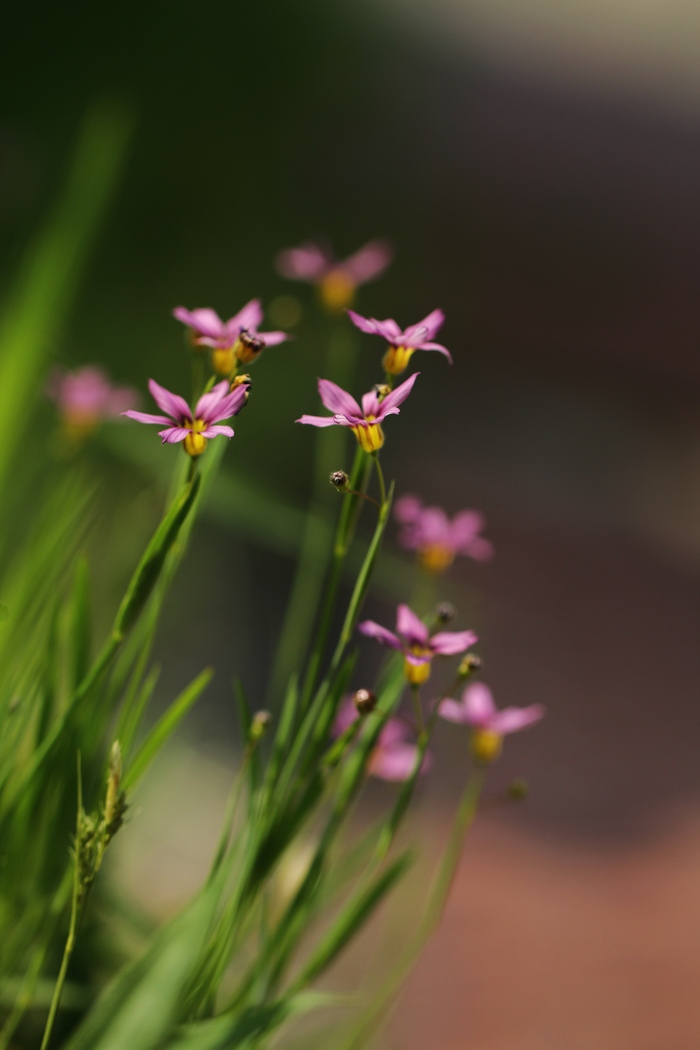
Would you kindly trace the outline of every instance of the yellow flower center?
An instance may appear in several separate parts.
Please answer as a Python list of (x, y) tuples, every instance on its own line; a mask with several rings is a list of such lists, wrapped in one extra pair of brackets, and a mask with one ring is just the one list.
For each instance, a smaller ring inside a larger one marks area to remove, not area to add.
[(233, 348), (222, 349), (217, 348), (212, 351), (211, 362), (213, 370), (218, 374), (224, 376), (229, 376), (234, 369), (236, 362), (236, 354)]
[(195, 458), (202, 454), (205, 450), (207, 445), (207, 440), (201, 432), (206, 429), (208, 424), (204, 420), (199, 419), (187, 422), (183, 425), (190, 431), (184, 439), (184, 449), (191, 457)]
[[(404, 675), (407, 681), (412, 685), (419, 685), (426, 681), (429, 677), (431, 672), (431, 663), (429, 659), (419, 664), (413, 663), (405, 657), (404, 662)], [(426, 648), (418, 646), (411, 646), (410, 651), (412, 655), (429, 657), (432, 655), (430, 650)]]
[(340, 312), (352, 304), (357, 286), (350, 276), (341, 267), (330, 271), (321, 281), (319, 285), (319, 292), (323, 305), (332, 313)]
[(365, 424), (359, 424), (351, 428), (357, 439), (360, 446), (364, 451), (369, 453), (374, 452), (381, 448), (384, 443), (384, 434), (380, 424), (374, 423), (370, 421)]
[(450, 567), (454, 560), (454, 552), (444, 545), (436, 544), (422, 548), (419, 552), (419, 559), (422, 566), (428, 571), (436, 574), (440, 574), (444, 572)]
[(385, 372), (390, 375), (399, 375), (405, 371), (414, 352), (414, 348), (409, 348), (402, 346), (389, 346), (383, 358), (383, 367)]
[(476, 728), (472, 731), (470, 742), (470, 747), (473, 758), (479, 765), (489, 765), (499, 757), (502, 749), (502, 736), (492, 730)]

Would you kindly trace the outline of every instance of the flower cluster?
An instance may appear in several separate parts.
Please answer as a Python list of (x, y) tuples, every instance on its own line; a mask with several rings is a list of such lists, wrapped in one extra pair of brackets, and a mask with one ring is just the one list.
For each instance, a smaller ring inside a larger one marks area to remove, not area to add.
[(57, 405), (63, 426), (68, 434), (76, 438), (87, 436), (104, 420), (117, 417), (138, 403), (138, 394), (130, 387), (113, 385), (104, 371), (96, 366), (85, 366), (71, 373), (58, 368), (53, 371), (47, 385), (47, 394)]
[(408, 605), (402, 604), (397, 607), (396, 632), (391, 631), (372, 620), (365, 621), (358, 625), (358, 630), (363, 634), (376, 640), (382, 644), (403, 654), (404, 660), (404, 673), (408, 682), (413, 685), (418, 685), (426, 681), (430, 675), (432, 661), (435, 656), (446, 656), (461, 655), (478, 641), (477, 635), (471, 630), (459, 631), (442, 631), (431, 634), (430, 630)]
[(441, 507), (425, 507), (417, 496), (405, 495), (396, 502), (394, 509), (395, 518), (402, 526), (398, 541), (404, 548), (417, 551), (420, 562), (430, 572), (441, 573), (450, 567), (457, 554), (467, 556), (477, 561), (488, 561), (493, 555), (493, 545), (480, 534), (485, 525), (484, 516), (477, 510), (463, 510), (450, 519)]
[(341, 311), (352, 304), (358, 286), (376, 279), (386, 270), (393, 256), (393, 251), (390, 245), (380, 240), (373, 240), (342, 261), (336, 261), (331, 251), (322, 245), (311, 242), (304, 243), (298, 247), (281, 251), (276, 258), (277, 269), (281, 275), (289, 279), (310, 282), (316, 286), (324, 306), (332, 313)]
[(197, 348), (210, 348), (212, 368), (217, 374), (231, 376), (240, 364), (249, 364), (256, 360), (265, 347), (277, 345), (288, 339), (288, 334), (282, 331), (260, 332), (259, 327), (264, 319), (260, 299), (253, 299), (228, 321), (223, 321), (212, 308), (199, 308), (191, 311), (180, 305), (173, 310), (173, 316), (189, 328), (193, 346)]

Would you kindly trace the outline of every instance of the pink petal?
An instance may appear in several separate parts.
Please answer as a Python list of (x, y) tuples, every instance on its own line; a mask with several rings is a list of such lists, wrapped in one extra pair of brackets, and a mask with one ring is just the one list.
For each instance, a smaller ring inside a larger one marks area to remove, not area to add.
[(392, 319), (388, 319), (384, 321), (379, 321), (373, 318), (369, 319), (363, 317), (352, 310), (348, 310), (347, 313), (353, 323), (362, 331), (368, 334), (376, 334), (383, 338), (388, 342), (394, 344), (401, 336), (401, 331), (397, 323)]
[(450, 527), (453, 541), (456, 547), (469, 542), (485, 527), (485, 519), (481, 512), (474, 510), (465, 510), (458, 513), (452, 520)]
[(201, 308), (190, 311), (180, 306), (173, 309), (173, 316), (184, 324), (190, 327), (200, 335), (215, 339), (225, 334), (225, 325), (213, 309), (207, 308)]
[[(325, 416), (323, 417), (305, 414), (294, 422), (321, 427), (326, 427), (336, 425), (339, 421), (333, 416)], [(343, 422), (339, 425), (349, 425), (343, 416)]]
[(323, 405), (331, 412), (342, 415), (349, 420), (360, 421), (364, 419), (359, 406), (353, 397), (333, 382), (323, 379), (318, 379), (318, 389)]
[(152, 396), (160, 409), (179, 422), (186, 420), (190, 420), (192, 416), (190, 408), (186, 401), (180, 396), (172, 393), (157, 383), (153, 379), (149, 379), (148, 385)]
[(150, 414), (132, 410), (128, 410), (121, 413), (121, 414), (142, 423), (166, 425), (172, 424), (172, 420), (169, 417)]
[(405, 525), (416, 521), (420, 514), (422, 505), (422, 501), (416, 496), (412, 494), (406, 494), (399, 498), (394, 505), (394, 517), (400, 523)]
[(184, 440), (191, 431), (187, 428), (171, 427), (159, 432), (163, 443), (176, 443)]
[(419, 750), (416, 745), (404, 744), (397, 744), (387, 748), (377, 747), (372, 754), (368, 767), (369, 772), (373, 775), (390, 782), (400, 782), (409, 778), (413, 772), (418, 758)]
[(380, 419), (389, 414), (395, 414), (396, 409), (409, 395), (417, 378), (420, 373), (416, 372), (391, 392), (381, 403), (379, 407), (379, 417)]
[(403, 722), (397, 718), (390, 718), (385, 724), (380, 733), (378, 742), (378, 746), (382, 748), (387, 748), (397, 744), (406, 742), (413, 735), (409, 727)]
[(215, 415), (215, 411), (229, 393), (229, 385), (228, 381), (224, 379), (219, 382), (209, 391), (200, 397), (195, 407), (194, 413), (195, 419), (201, 419), (207, 422), (213, 421)]
[(434, 635), (430, 640), (430, 647), (435, 654), (439, 655), (455, 655), (460, 654), (473, 645), (478, 641), (478, 636), (472, 631), (467, 630), (460, 632), (440, 632)]
[(454, 549), (449, 521), (444, 511), (437, 507), (427, 507), (422, 510), (417, 526), (420, 537), (420, 546), (442, 545), (451, 550)]
[(491, 718), (489, 727), (499, 734), (504, 735), (519, 731), (539, 721), (545, 715), (545, 707), (539, 703), (525, 708), (509, 707), (495, 713)]
[(356, 284), (366, 283), (377, 278), (384, 272), (394, 256), (393, 247), (387, 242), (380, 240), (373, 240), (347, 258), (341, 265)]
[(491, 691), (485, 684), (478, 682), (467, 687), (464, 691), (462, 698), (462, 703), (465, 708), (468, 723), (477, 726), (489, 727), (491, 720), (496, 712), (496, 708)]
[(414, 328), (426, 328), (426, 333), (425, 340), (428, 341), (432, 340), (444, 322), (445, 316), (441, 309), (435, 309), (417, 324)]
[(267, 347), (275, 346), (290, 339), (290, 335), (288, 333), (281, 331), (273, 331), (271, 332), (258, 332), (257, 334), (259, 338), (263, 339)]
[(379, 401), (375, 390), (362, 395), (362, 410), (365, 420), (371, 416), (377, 417), (379, 410)]
[(469, 720), (468, 713), (465, 705), (451, 698), (447, 698), (440, 702), (438, 710), (439, 716), (451, 722), (458, 724), (466, 724)]
[(207, 427), (204, 431), (201, 432), (206, 439), (218, 436), (225, 436), (231, 439), (234, 435), (234, 431), (230, 426), (222, 425), (215, 425)]
[(396, 650), (400, 650), (404, 647), (401, 639), (395, 634), (374, 621), (369, 620), (358, 624), (357, 630), (364, 635), (373, 638), (382, 644)]
[(468, 543), (463, 545), (460, 552), (471, 557), (475, 560), (481, 562), (485, 562), (489, 560), (493, 557), (495, 552), (493, 544), (488, 540), (482, 537), (476, 536)]
[(263, 313), (260, 299), (253, 299), (246, 304), (240, 311), (226, 322), (226, 330), (228, 335), (237, 334), (240, 330), (245, 329), (255, 332), (263, 319)]
[(320, 247), (312, 242), (308, 242), (296, 248), (281, 251), (276, 255), (275, 264), (278, 272), (286, 278), (296, 280), (317, 281), (324, 275), (331, 261), (327, 253)]
[(424, 645), (428, 642), (429, 632), (428, 628), (410, 608), (405, 604), (400, 604), (397, 608), (397, 614), (396, 627), (397, 633), (404, 637), (409, 645), (414, 644)]
[(137, 392), (133, 389), (129, 387), (117, 387), (111, 389), (107, 398), (104, 408), (105, 414), (109, 416), (119, 416), (128, 409), (139, 402), (139, 398)]
[(450, 364), (453, 364), (451, 352), (441, 344), (430, 342), (422, 342), (415, 348), (419, 350), (432, 351), (437, 351), (447, 358)]

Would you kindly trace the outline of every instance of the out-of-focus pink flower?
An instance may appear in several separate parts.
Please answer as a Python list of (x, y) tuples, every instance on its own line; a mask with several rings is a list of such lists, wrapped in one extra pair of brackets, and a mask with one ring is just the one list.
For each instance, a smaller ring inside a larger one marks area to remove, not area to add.
[(450, 519), (441, 507), (425, 507), (419, 498), (413, 495), (405, 495), (396, 502), (394, 512), (396, 520), (403, 526), (399, 535), (399, 543), (406, 548), (417, 551), (421, 562), (427, 570), (440, 574), (450, 567), (456, 554), (468, 556), (478, 561), (488, 561), (494, 554), (493, 544), (479, 534), (485, 526), (485, 520), (482, 514), (475, 510), (463, 510)]
[(404, 372), (407, 367), (411, 357), (416, 350), (433, 350), (441, 353), (452, 363), (451, 355), (448, 349), (442, 345), (433, 341), (435, 336), (446, 319), (441, 309), (435, 309), (421, 321), (402, 331), (396, 321), (392, 319), (381, 321), (371, 318), (365, 318), (351, 310), (347, 311), (352, 322), (363, 332), (377, 335), (384, 339), (389, 345), (383, 359), (384, 370), (389, 375), (398, 375)]
[(191, 329), (193, 345), (212, 348), (212, 365), (217, 372), (223, 375), (231, 374), (236, 363), (247, 364), (255, 360), (266, 346), (278, 345), (289, 338), (284, 331), (260, 332), (258, 328), (264, 319), (260, 299), (253, 299), (227, 321), (223, 321), (212, 308), (199, 308), (191, 311), (180, 305), (173, 310), (173, 316)]
[[(370, 774), (387, 781), (398, 782), (406, 780), (414, 771), (418, 757), (419, 751), (410, 728), (398, 719), (390, 718), (381, 730), (377, 744), (370, 756), (368, 770)], [(350, 697), (343, 704), (338, 714), (334, 728), (334, 734), (338, 736), (360, 717)], [(432, 755), (426, 751), (421, 766), (420, 774), (426, 774), (432, 763)]]
[(65, 428), (74, 436), (88, 435), (102, 420), (119, 417), (124, 411), (138, 404), (138, 393), (130, 387), (113, 385), (104, 371), (96, 366), (86, 366), (71, 373), (58, 368), (53, 371), (47, 385), (47, 394), (57, 405)]
[(358, 630), (363, 634), (376, 640), (382, 644), (404, 653), (404, 672), (407, 679), (413, 685), (421, 684), (429, 678), (432, 658), (438, 655), (450, 656), (463, 653), (478, 641), (477, 635), (469, 630), (459, 632), (443, 631), (431, 635), (429, 629), (407, 605), (402, 604), (397, 607), (396, 633), (390, 631), (372, 620), (365, 621), (358, 625)]
[(484, 764), (491, 762), (500, 754), (502, 737), (521, 730), (541, 720), (545, 713), (545, 707), (539, 703), (524, 708), (510, 707), (498, 710), (495, 704), (490, 690), (484, 683), (475, 683), (466, 687), (460, 701), (448, 697), (440, 702), (438, 712), (441, 717), (452, 722), (472, 726), (472, 752), (475, 758)]
[(350, 427), (364, 451), (373, 453), (384, 445), (384, 434), (381, 424), (388, 415), (399, 414), (399, 406), (408, 396), (419, 373), (415, 373), (401, 385), (381, 398), (376, 389), (363, 395), (361, 408), (351, 395), (329, 380), (319, 379), (318, 384), (319, 394), (324, 405), (333, 415), (325, 417), (305, 414), (295, 422), (321, 427), (338, 425)]
[(158, 407), (167, 415), (155, 415), (128, 410), (122, 414), (142, 423), (165, 425), (166, 429), (159, 431), (163, 443), (173, 443), (184, 442), (185, 451), (192, 457), (200, 456), (207, 446), (207, 439), (221, 435), (232, 439), (234, 432), (230, 426), (220, 425), (221, 421), (236, 415), (247, 401), (249, 385), (242, 383), (231, 390), (227, 381), (220, 382), (209, 392), (200, 397), (193, 412), (184, 398), (169, 391), (150, 379), (149, 390)]
[(376, 279), (386, 270), (393, 257), (393, 249), (386, 241), (373, 240), (342, 261), (336, 261), (330, 251), (319, 244), (308, 242), (297, 247), (279, 252), (275, 261), (278, 272), (287, 279), (307, 281), (317, 286), (324, 304), (331, 312), (338, 312), (352, 304), (358, 286)]

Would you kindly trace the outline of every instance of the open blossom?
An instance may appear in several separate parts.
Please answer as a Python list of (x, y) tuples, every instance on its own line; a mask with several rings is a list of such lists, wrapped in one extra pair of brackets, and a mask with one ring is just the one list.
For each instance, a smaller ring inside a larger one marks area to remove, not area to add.
[(452, 363), (451, 355), (448, 349), (442, 345), (433, 341), (435, 336), (446, 319), (441, 309), (435, 309), (422, 320), (402, 331), (395, 320), (391, 319), (380, 321), (373, 318), (365, 318), (351, 310), (347, 311), (352, 322), (363, 332), (377, 335), (384, 339), (389, 345), (383, 359), (384, 370), (389, 375), (399, 375), (405, 371), (412, 355), (417, 350), (434, 350), (441, 353)]
[(448, 698), (441, 701), (438, 710), (439, 715), (449, 721), (471, 726), (473, 731), (471, 745), (474, 757), (486, 765), (500, 755), (503, 736), (519, 731), (539, 721), (545, 715), (545, 707), (539, 703), (524, 708), (510, 707), (498, 710), (495, 704), (490, 690), (484, 683), (474, 683), (465, 689), (460, 701)]
[(65, 429), (75, 437), (88, 435), (102, 420), (120, 416), (124, 411), (138, 403), (138, 395), (132, 388), (113, 385), (104, 371), (97, 366), (86, 366), (73, 372), (55, 369), (49, 379), (46, 393), (57, 404)]
[(223, 321), (211, 308), (200, 308), (190, 311), (180, 305), (173, 310), (173, 316), (191, 329), (194, 346), (212, 347), (212, 366), (218, 374), (229, 375), (237, 363), (247, 364), (255, 360), (266, 346), (274, 346), (288, 339), (288, 334), (282, 331), (262, 332), (258, 330), (264, 319), (260, 299), (253, 299), (227, 321)]
[(493, 545), (479, 534), (486, 524), (483, 515), (475, 510), (463, 510), (450, 519), (442, 508), (424, 506), (419, 498), (413, 495), (405, 495), (397, 501), (394, 511), (395, 517), (402, 526), (398, 542), (407, 549), (416, 550), (423, 566), (430, 571), (437, 573), (444, 572), (452, 563), (456, 555), (466, 555), (478, 561), (485, 561), (493, 557)]
[[(381, 730), (377, 743), (369, 758), (368, 769), (370, 774), (388, 781), (399, 782), (407, 779), (414, 771), (418, 757), (419, 751), (410, 728), (399, 719), (390, 718)], [(341, 707), (334, 726), (334, 734), (338, 736), (360, 717), (351, 698), (348, 698)], [(432, 763), (432, 756), (426, 751), (419, 771), (426, 774)]]
[(220, 435), (230, 438), (234, 436), (234, 430), (228, 425), (218, 425), (224, 420), (236, 415), (246, 402), (248, 395), (247, 383), (239, 384), (232, 391), (226, 379), (219, 383), (209, 392), (200, 397), (193, 412), (183, 397), (169, 391), (150, 379), (149, 390), (158, 407), (168, 415), (155, 415), (128, 410), (122, 414), (139, 422), (165, 425), (165, 429), (158, 431), (163, 443), (173, 443), (184, 442), (185, 451), (194, 458), (204, 453), (208, 439)]
[(429, 629), (407, 605), (402, 604), (397, 607), (396, 634), (370, 619), (358, 625), (358, 630), (364, 635), (375, 638), (379, 642), (404, 654), (404, 673), (407, 680), (413, 685), (417, 685), (427, 680), (430, 674), (432, 658), (441, 655), (447, 656), (460, 654), (464, 652), (478, 641), (477, 635), (470, 630), (457, 632), (443, 631), (431, 635)]
[(367, 452), (375, 452), (384, 445), (384, 434), (381, 424), (388, 415), (399, 414), (399, 406), (408, 396), (419, 373), (414, 373), (403, 383), (383, 397), (376, 389), (363, 395), (361, 408), (351, 395), (329, 380), (319, 379), (318, 384), (319, 394), (324, 405), (334, 415), (326, 416), (303, 415), (296, 422), (321, 427), (336, 425), (346, 426), (351, 428), (363, 450)]
[(325, 306), (334, 313), (351, 305), (358, 286), (376, 279), (386, 270), (393, 256), (393, 250), (389, 244), (380, 240), (373, 240), (342, 261), (336, 261), (329, 250), (313, 242), (304, 243), (298, 247), (281, 251), (276, 258), (276, 266), (281, 275), (289, 279), (306, 281), (316, 285)]

